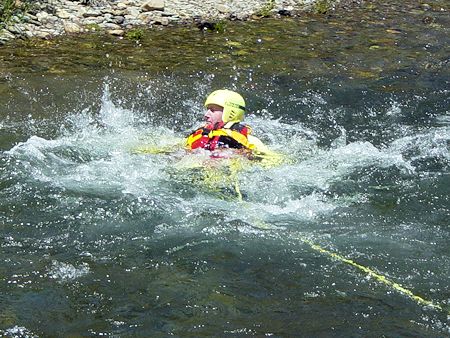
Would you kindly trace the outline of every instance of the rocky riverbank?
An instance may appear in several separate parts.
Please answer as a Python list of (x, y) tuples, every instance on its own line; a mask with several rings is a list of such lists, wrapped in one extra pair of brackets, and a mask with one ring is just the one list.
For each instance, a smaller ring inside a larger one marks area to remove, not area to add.
[(322, 11), (331, 9), (339, 0), (249, 0), (245, 1), (237, 0), (206, 0), (202, 1), (194, 0), (45, 0), (34, 2), (21, 2), (21, 0), (3, 0), (3, 7), (8, 1), (18, 8), (26, 8), (25, 10), (14, 13), (0, 25), (0, 44), (5, 44), (8, 40), (36, 38), (47, 39), (64, 34), (77, 34), (97, 30), (102, 30), (112, 35), (123, 36), (126, 31), (138, 27), (148, 27), (195, 23), (208, 28), (221, 20), (243, 20), (265, 16), (278, 16), (296, 15), (307, 10)]

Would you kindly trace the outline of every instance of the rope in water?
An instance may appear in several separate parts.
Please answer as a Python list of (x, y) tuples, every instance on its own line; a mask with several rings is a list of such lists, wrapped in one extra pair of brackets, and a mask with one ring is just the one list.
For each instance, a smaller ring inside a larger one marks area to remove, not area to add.
[[(304, 237), (298, 236), (297, 239), (308, 245), (314, 250), (336, 260), (349, 265), (365, 273), (379, 282), (408, 297), (420, 305), (427, 306), (446, 313), (450, 316), (450, 310), (444, 308), (438, 304), (423, 298), (413, 293), (413, 292), (399, 284), (389, 279), (385, 276), (368, 267), (362, 265), (337, 253), (331, 251), (324, 248)], [(240, 188), (238, 176), (238, 171), (236, 166), (231, 166), (231, 174), (234, 185), (237, 200), (242, 203), (244, 203), (243, 196)], [(264, 224), (262, 220), (257, 220), (257, 223)], [(270, 228), (270, 226), (265, 226), (265, 228)]]
[(309, 245), (312, 249), (344, 263), (354, 267), (366, 273), (378, 281), (407, 296), (418, 303), (418, 304), (428, 306), (444, 312), (446, 312), (450, 315), (450, 310), (444, 310), (441, 306), (414, 294), (413, 292), (399, 284), (389, 279), (381, 274), (376, 272), (372, 269), (362, 265), (337, 253), (328, 250), (316, 244), (305, 238), (298, 237), (301, 241)]

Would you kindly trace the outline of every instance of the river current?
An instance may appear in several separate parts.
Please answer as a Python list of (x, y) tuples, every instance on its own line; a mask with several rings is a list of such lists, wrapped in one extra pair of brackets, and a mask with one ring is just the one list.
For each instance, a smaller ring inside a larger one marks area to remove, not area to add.
[[(450, 335), (450, 199), (450, 118), (448, 52), (448, 4), (433, 1), (425, 6), (410, 2), (390, 2), (350, 10), (345, 18), (334, 15), (306, 15), (302, 18), (227, 24), (223, 33), (174, 28), (148, 33), (139, 43), (96, 35), (61, 39), (36, 47), (24, 42), (0, 51), (1, 134), (0, 139), (0, 335), (15, 337), (97, 336), (200, 337), (272, 336), (277, 337), (400, 337), (442, 337)], [(250, 162), (235, 171), (215, 165), (206, 170), (196, 164), (210, 161), (205, 153), (188, 154), (177, 144), (202, 121), (204, 99), (210, 91), (224, 87), (239, 91), (248, 100), (246, 122), (271, 149), (283, 154), (285, 161), (272, 167)], [(172, 152), (138, 151), (171, 147)]]

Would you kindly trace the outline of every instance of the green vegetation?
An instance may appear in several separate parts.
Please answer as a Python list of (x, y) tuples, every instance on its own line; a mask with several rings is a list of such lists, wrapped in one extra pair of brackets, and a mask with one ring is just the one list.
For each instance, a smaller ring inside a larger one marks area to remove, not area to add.
[(14, 0), (1, 0), (0, 5), (0, 28), (3, 28), (11, 19), (11, 18), (16, 11), (17, 10), (16, 1)]
[(143, 38), (144, 34), (144, 30), (139, 28), (134, 28), (136, 29), (132, 29), (126, 32), (125, 37), (130, 40), (137, 41), (141, 40)]
[(18, 16), (19, 17), (25, 13), (30, 7), (31, 3), (29, 0), (25, 1), (13, 0), (0, 0), (0, 28), (5, 28), (14, 16)]
[(101, 28), (98, 24), (92, 23), (93, 24), (89, 24), (85, 26), (86, 29), (93, 32), (100, 31), (101, 29)]
[(197, 24), (197, 27), (201, 30), (213, 32), (222, 33), (225, 31), (226, 26), (226, 22), (224, 21), (219, 21), (217, 22), (202, 22)]
[(276, 0), (268, 0), (264, 6), (256, 13), (257, 16), (264, 17), (268, 17), (271, 15), (271, 11), (274, 9), (275, 1)]
[(224, 32), (226, 27), (226, 23), (224, 21), (220, 21), (218, 22), (213, 24), (213, 29), (215, 32), (222, 33)]
[(313, 8), (314, 12), (318, 14), (326, 14), (331, 8), (332, 10), (333, 1), (331, 0), (317, 0), (314, 5)]

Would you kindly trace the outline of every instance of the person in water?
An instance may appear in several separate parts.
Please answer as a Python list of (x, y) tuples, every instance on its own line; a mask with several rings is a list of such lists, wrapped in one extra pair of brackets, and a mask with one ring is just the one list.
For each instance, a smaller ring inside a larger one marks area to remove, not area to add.
[(230, 90), (223, 89), (212, 92), (206, 99), (204, 104), (207, 110), (204, 116), (206, 123), (204, 126), (199, 128), (189, 135), (186, 140), (185, 145), (187, 149), (197, 149), (201, 148), (211, 151), (230, 148), (240, 150), (250, 155), (253, 152), (265, 152), (267, 148), (259, 139), (251, 135), (251, 128), (243, 123), (246, 108), (244, 98), (239, 94)]

